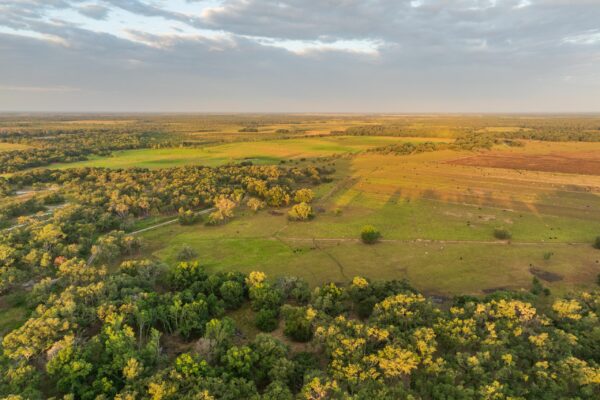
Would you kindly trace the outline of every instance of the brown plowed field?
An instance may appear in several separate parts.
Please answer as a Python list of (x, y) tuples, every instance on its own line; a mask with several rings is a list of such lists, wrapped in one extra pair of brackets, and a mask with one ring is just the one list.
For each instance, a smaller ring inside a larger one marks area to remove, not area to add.
[(572, 153), (532, 154), (519, 154), (491, 153), (462, 158), (450, 161), (453, 164), (497, 168), (514, 169), (564, 173), (594, 175), (600, 175), (600, 152), (574, 152)]

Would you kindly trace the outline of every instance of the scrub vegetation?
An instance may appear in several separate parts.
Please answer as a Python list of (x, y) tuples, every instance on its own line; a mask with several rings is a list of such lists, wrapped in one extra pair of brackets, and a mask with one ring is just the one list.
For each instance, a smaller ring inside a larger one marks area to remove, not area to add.
[(590, 116), (448, 116), (273, 115), (3, 116), (0, 122), (0, 256), (0, 397), (14, 399), (182, 399), (476, 399), (597, 398), (600, 394), (600, 294), (600, 142), (600, 119)]

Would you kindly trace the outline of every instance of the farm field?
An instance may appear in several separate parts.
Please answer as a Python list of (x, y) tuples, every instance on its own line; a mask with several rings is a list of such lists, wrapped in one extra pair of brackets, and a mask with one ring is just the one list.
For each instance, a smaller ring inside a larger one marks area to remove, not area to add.
[[(257, 164), (273, 164), (285, 160), (321, 157), (343, 154), (351, 154), (375, 147), (395, 143), (432, 141), (428, 138), (360, 137), (345, 136), (334, 136), (330, 137), (322, 137), (244, 142), (219, 145), (200, 148), (177, 148), (130, 150), (114, 152), (111, 157), (97, 157), (86, 161), (53, 165), (52, 168), (102, 167), (115, 168), (128, 168), (135, 167), (158, 168), (186, 165), (199, 165), (214, 166), (247, 160)], [(448, 140), (438, 139), (433, 139), (441, 142)]]
[[(150, 252), (166, 262), (174, 262), (177, 251), (185, 244), (193, 247), (210, 270), (217, 271), (233, 267), (244, 271), (263, 270), (271, 275), (299, 274), (313, 284), (320, 284), (329, 280), (342, 281), (357, 274), (377, 278), (408, 278), (419, 290), (438, 295), (465, 293), (482, 294), (494, 289), (527, 287), (534, 275), (547, 272), (551, 277), (546, 283), (555, 290), (566, 291), (591, 285), (600, 269), (600, 254), (589, 245), (600, 229), (600, 176), (468, 166), (454, 162), (465, 156), (465, 152), (440, 151), (407, 156), (399, 156), (365, 153), (335, 161), (336, 175), (334, 182), (317, 187), (316, 218), (308, 223), (287, 222), (284, 209), (279, 216), (262, 211), (256, 215), (246, 211), (224, 227), (170, 225), (142, 234)], [(564, 144), (529, 142), (523, 149), (501, 148), (494, 150), (500, 153), (544, 156), (558, 149), (567, 153), (600, 147), (596, 144)], [(361, 228), (367, 224), (375, 225), (383, 234), (383, 243), (366, 247), (357, 240)], [(513, 234), (509, 243), (496, 240), (493, 235), (496, 228), (508, 229)]]

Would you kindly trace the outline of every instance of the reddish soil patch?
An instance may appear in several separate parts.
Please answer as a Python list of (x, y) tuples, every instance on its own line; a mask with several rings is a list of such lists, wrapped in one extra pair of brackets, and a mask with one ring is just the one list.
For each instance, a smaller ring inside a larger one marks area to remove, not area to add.
[(486, 167), (540, 171), (592, 175), (600, 175), (600, 156), (599, 152), (576, 152), (572, 153), (534, 154), (521, 154), (491, 153), (478, 155), (449, 161), (449, 163), (461, 165)]

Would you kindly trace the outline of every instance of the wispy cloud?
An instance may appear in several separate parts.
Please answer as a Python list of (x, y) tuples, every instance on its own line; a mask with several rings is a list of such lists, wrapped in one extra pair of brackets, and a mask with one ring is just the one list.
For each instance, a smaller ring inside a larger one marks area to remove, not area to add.
[(599, 109), (600, 11), (597, 0), (369, 0), (97, 0), (5, 0), (0, 3), (0, 79), (1, 108), (58, 108), (139, 110), (158, 109), (197, 111), (290, 111), (428, 111), (525, 111), (535, 107), (576, 109), (582, 106)]

